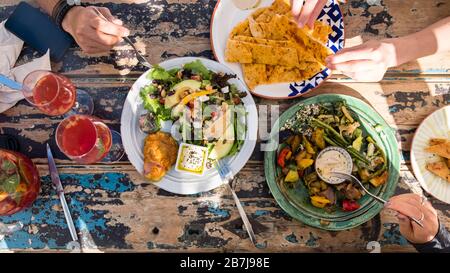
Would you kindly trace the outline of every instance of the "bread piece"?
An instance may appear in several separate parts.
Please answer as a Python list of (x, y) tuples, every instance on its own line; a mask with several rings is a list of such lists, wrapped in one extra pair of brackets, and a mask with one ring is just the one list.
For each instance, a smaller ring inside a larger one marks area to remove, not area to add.
[[(430, 146), (425, 149), (426, 151), (440, 156), (445, 158), (450, 159), (450, 141), (445, 139), (433, 139), (429, 141), (435, 145)], [(437, 143), (439, 144), (434, 144)]]
[(440, 161), (438, 162), (428, 163), (426, 166), (427, 170), (428, 170), (434, 174), (442, 178), (448, 182), (450, 183), (450, 172), (449, 168), (445, 162), (444, 161)]

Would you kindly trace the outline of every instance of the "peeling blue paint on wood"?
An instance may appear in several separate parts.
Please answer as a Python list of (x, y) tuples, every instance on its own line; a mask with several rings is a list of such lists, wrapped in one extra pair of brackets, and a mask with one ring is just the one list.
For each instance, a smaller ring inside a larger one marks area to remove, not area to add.
[(285, 238), (288, 242), (292, 243), (296, 243), (294, 244), (298, 243), (298, 241), (296, 235), (294, 233), (290, 233), (292, 234), (286, 236)]
[(266, 210), (256, 210), (254, 214), (254, 215), (258, 217), (258, 216), (262, 216), (270, 214), (270, 211)]
[(211, 213), (217, 216), (223, 217), (226, 218), (230, 216), (230, 214), (228, 210), (221, 209), (219, 208), (210, 207), (209, 206), (208, 211)]
[(318, 239), (319, 241), (320, 237), (316, 236), (311, 232), (309, 232), (309, 237), (307, 241), (306, 242), (306, 246), (313, 247), (317, 247), (318, 245)]
[(381, 245), (394, 245), (392, 244), (399, 245), (408, 245), (408, 242), (400, 233), (398, 224), (390, 223), (385, 223), (383, 225), (385, 229), (382, 236), (382, 240), (380, 242)]
[[(129, 233), (130, 228), (120, 223), (110, 224), (111, 220), (105, 217), (109, 211), (89, 209), (88, 205), (98, 205), (99, 203), (92, 200), (92, 195), (85, 192), (86, 189), (105, 192), (112, 198), (110, 202), (114, 204), (121, 204), (120, 193), (133, 191), (134, 187), (127, 175), (118, 173), (106, 173), (104, 174), (60, 174), (62, 184), (66, 187), (71, 186), (75, 187), (79, 186), (81, 190), (66, 193), (66, 197), (76, 226), (78, 230), (87, 229), (95, 243), (103, 247), (119, 248), (126, 249), (132, 247), (125, 240), (125, 236)], [(0, 217), (0, 222), (11, 224), (18, 222), (24, 223), (24, 228), (5, 238), (0, 245), (0, 249), (41, 249), (45, 248), (56, 249), (65, 249), (67, 244), (71, 239), (63, 211), (60, 207), (60, 202), (51, 186), (50, 176), (42, 177), (42, 188), (40, 196), (31, 207), (11, 216)]]

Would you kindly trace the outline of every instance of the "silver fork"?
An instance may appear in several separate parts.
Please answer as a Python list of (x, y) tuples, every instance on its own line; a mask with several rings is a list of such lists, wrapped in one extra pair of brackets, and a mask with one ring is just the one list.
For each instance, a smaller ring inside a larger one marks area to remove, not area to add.
[[(333, 172), (330, 174), (341, 179), (350, 180), (357, 183), (367, 194), (383, 204), (385, 204), (388, 202), (387, 201), (371, 193), (367, 190), (359, 179), (352, 175), (345, 173), (337, 172)], [(416, 222), (419, 226), (423, 228), (423, 223), (419, 220), (413, 217), (409, 217), (412, 221)]]
[(236, 205), (241, 218), (243, 222), (250, 239), (252, 243), (256, 246), (256, 237), (253, 230), (252, 226), (242, 206), (239, 199), (230, 184), (234, 178), (234, 176), (229, 167), (227, 163), (222, 162), (220, 160), (216, 161), (215, 166), (219, 174), (222, 179), (224, 184), (226, 184), (232, 195)]
[[(154, 67), (147, 61), (147, 60), (139, 51), (131, 40), (127, 37), (122, 37), (124, 41), (130, 45), (134, 50), (136, 54), (137, 58), (142, 65), (150, 69)], [(110, 20), (109, 20), (95, 7), (93, 7), (94, 10), (97, 14), (99, 16), (104, 20), (110, 22), (112, 21)]]

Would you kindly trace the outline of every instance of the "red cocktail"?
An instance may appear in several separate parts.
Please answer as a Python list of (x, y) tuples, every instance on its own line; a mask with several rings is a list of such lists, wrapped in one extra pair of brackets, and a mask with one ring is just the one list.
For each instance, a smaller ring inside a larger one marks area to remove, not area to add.
[(85, 164), (89, 164), (98, 162), (105, 158), (108, 154), (112, 146), (112, 137), (110, 129), (105, 124), (95, 117), (83, 115), (74, 115), (61, 122), (56, 131), (56, 142), (61, 151), (69, 158), (79, 163)]
[(72, 82), (67, 77), (47, 71), (34, 71), (26, 77), (23, 83), (23, 93), (26, 99), (33, 105), (40, 109), (44, 113), (51, 116), (60, 116), (70, 111), (73, 107), (76, 101), (77, 95), (76, 89)]
[(0, 215), (10, 215), (30, 206), (38, 196), (40, 188), (40, 180), (38, 171), (36, 167), (30, 159), (19, 153), (0, 149)]

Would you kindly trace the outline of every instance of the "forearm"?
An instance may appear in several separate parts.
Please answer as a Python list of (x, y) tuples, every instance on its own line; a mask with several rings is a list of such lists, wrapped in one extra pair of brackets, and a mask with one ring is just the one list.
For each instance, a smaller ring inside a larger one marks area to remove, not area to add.
[(53, 9), (59, 1), (60, 0), (36, 0), (36, 1), (41, 8), (48, 14), (51, 15), (53, 10)]
[(414, 247), (420, 252), (428, 253), (439, 252), (450, 253), (450, 234), (442, 224), (440, 224), (438, 232), (433, 240), (427, 243), (423, 244), (413, 244)]
[(395, 46), (396, 56), (395, 60), (392, 66), (397, 66), (416, 59), (438, 53), (450, 51), (450, 17), (448, 17), (416, 33), (398, 38), (391, 39), (391, 40)]

